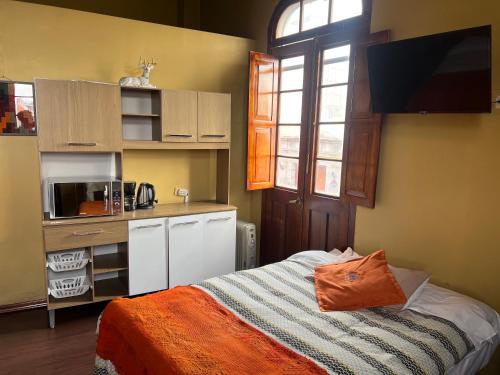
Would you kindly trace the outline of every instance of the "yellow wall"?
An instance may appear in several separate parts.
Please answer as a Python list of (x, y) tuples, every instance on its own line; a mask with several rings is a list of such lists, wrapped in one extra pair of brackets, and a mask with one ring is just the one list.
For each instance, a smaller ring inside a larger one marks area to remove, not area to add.
[[(260, 222), (260, 195), (245, 192), (246, 108), (248, 65), (248, 52), (254, 45), (250, 40), (58, 8), (19, 2), (0, 0), (0, 14), (5, 15), (0, 23), (0, 74), (16, 80), (31, 80), (35, 77), (66, 79), (78, 79), (115, 82), (124, 74), (137, 74), (136, 66), (139, 56), (153, 57), (159, 63), (151, 76), (152, 82), (160, 87), (222, 92), (231, 92), (232, 99), (231, 202), (239, 207), (239, 218)], [(37, 181), (38, 171), (35, 138), (5, 138), (0, 138), (0, 182), (9, 188), (12, 182), (27, 182), (23, 188), (21, 205), (9, 191), (2, 195), (2, 207), (0, 217), (0, 254), (3, 260), (0, 264), (0, 305), (25, 301), (45, 297), (43, 279), (43, 256), (40, 223), (40, 194)], [(210, 151), (127, 151), (124, 155), (124, 178), (155, 183), (161, 203), (179, 201), (173, 194), (174, 186), (188, 187), (196, 200), (215, 196), (215, 153)], [(8, 163), (12, 158), (16, 164)]]

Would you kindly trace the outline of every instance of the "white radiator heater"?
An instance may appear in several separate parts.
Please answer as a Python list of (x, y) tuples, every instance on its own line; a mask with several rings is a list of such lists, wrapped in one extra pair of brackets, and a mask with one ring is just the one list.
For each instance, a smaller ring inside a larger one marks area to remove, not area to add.
[(254, 268), (256, 267), (257, 247), (256, 229), (254, 224), (238, 220), (236, 224), (236, 271)]

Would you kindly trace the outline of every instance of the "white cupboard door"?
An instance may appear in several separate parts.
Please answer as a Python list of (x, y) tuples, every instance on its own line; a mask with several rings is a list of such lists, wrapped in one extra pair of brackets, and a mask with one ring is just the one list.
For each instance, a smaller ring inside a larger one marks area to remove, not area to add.
[(206, 245), (203, 240), (203, 215), (188, 215), (190, 216), (173, 217), (169, 219), (168, 226), (169, 256), (169, 287), (172, 288), (179, 285), (189, 285), (203, 280), (204, 278), (202, 259), (202, 255), (205, 250)]
[(228, 211), (224, 212), (212, 213), (204, 215), (205, 223), (204, 238), (205, 248), (203, 252), (203, 262), (205, 279), (230, 273), (235, 271), (236, 255), (236, 211)]
[(133, 295), (152, 292), (168, 288), (168, 270), (166, 220), (165, 217), (160, 219), (150, 219), (129, 221), (129, 246), (128, 250), (129, 258), (129, 294)]

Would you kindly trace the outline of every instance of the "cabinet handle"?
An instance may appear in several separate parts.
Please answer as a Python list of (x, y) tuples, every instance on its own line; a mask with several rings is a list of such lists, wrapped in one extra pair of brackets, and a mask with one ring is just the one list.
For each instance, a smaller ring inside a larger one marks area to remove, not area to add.
[(89, 146), (94, 147), (92, 146), (97, 146), (97, 143), (93, 142), (68, 142), (67, 144), (70, 146)]
[(176, 137), (191, 138), (194, 136), (190, 134), (167, 134), (166, 137)]
[(220, 138), (223, 138), (227, 136), (224, 134), (203, 134), (202, 137)]
[(231, 217), (224, 217), (220, 218), (217, 218), (209, 219), (208, 222), (212, 222), (227, 221), (231, 219)]
[(159, 223), (157, 224), (145, 225), (136, 227), (135, 229), (141, 230), (140, 229), (156, 228), (160, 227), (164, 224)]
[(184, 222), (180, 223), (176, 223), (172, 225), (172, 227), (184, 225), (191, 225), (199, 223), (199, 221), (195, 220), (197, 221)]
[(104, 233), (104, 230), (101, 229), (99, 230), (87, 232), (73, 232), (73, 235), (76, 236), (87, 236), (100, 234)]

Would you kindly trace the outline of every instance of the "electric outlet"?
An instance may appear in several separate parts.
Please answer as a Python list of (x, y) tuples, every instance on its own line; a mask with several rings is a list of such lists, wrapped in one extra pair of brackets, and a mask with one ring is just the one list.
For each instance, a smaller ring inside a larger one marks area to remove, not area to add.
[(184, 188), (175, 188), (174, 193), (176, 196), (180, 196), (185, 197), (189, 195), (189, 190)]
[(496, 109), (500, 109), (500, 96), (497, 96), (496, 101)]

